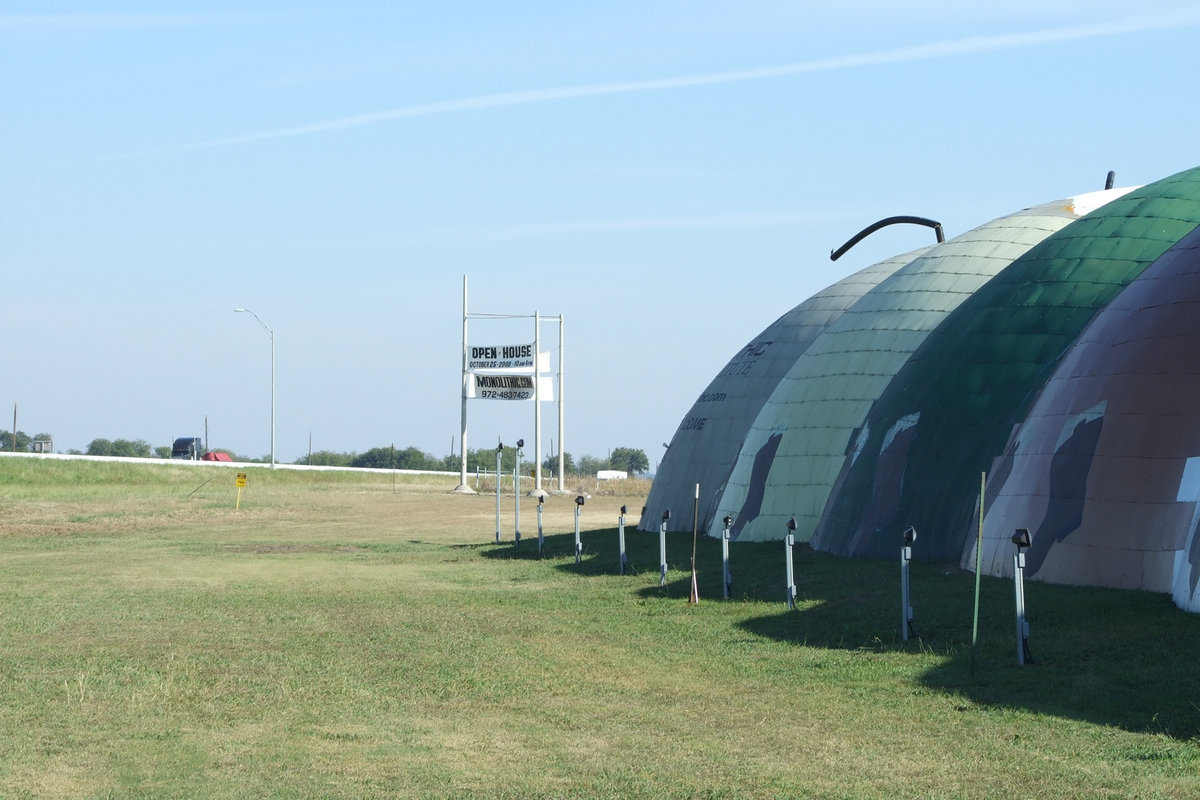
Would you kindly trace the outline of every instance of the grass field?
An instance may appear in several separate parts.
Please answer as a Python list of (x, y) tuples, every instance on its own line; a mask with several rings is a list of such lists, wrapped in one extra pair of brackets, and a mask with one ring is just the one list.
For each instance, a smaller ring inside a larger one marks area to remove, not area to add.
[[(798, 609), (785, 608), (782, 544), (733, 543), (734, 598), (721, 600), (720, 542), (701, 539), (698, 558), (701, 603), (687, 604), (691, 534), (671, 534), (669, 586), (659, 588), (657, 535), (634, 531), (645, 487), (628, 483), (582, 508), (584, 559), (574, 563), (574, 497), (551, 497), (545, 505), (546, 554), (537, 557), (535, 502), (523, 498), (521, 548), (512, 546), (513, 499), (503, 499), (503, 545), (495, 545), (495, 495), (453, 495), (454, 478), (253, 469), (237, 510), (233, 470), (190, 465), (150, 466), (0, 458), (0, 798), (1010, 798), (1194, 798), (1200, 796), (1200, 617), (1177, 611), (1164, 595), (1027, 584), (1033, 665), (1016, 666), (1011, 582), (985, 579), (975, 673), (969, 670), (974, 577), (949, 566), (913, 562), (916, 639), (900, 641), (898, 565), (797, 552)], [(617, 575), (617, 513), (628, 504), (631, 574)]]

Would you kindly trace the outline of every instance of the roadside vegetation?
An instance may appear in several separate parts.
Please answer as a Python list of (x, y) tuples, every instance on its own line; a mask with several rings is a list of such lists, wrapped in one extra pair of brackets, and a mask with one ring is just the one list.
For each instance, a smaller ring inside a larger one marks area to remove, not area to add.
[[(542, 508), (546, 549), (538, 557), (536, 502), (521, 503), (521, 546), (513, 544), (515, 512), (511, 491), (503, 496), (498, 545), (494, 494), (456, 495), (453, 476), (252, 469), (239, 498), (232, 471), (213, 466), (0, 458), (0, 798), (880, 798), (1194, 798), (1200, 790), (1200, 617), (1178, 611), (1164, 595), (1027, 583), (1033, 665), (1016, 666), (1011, 582), (984, 578), (980, 636), (971, 670), (972, 576), (948, 565), (913, 562), (914, 638), (900, 639), (899, 565), (796, 551), (798, 608), (785, 607), (783, 543), (732, 543), (733, 597), (722, 599), (721, 543), (704, 537), (697, 542), (698, 605), (688, 603), (692, 534), (668, 533), (668, 581), (659, 586), (658, 534), (635, 530), (647, 482), (612, 482), (609, 496), (549, 496)], [(629, 569), (619, 575), (617, 520), (626, 504)], [(576, 564), (573, 526), (578, 509), (584, 557)]]
[[(307, 454), (291, 463), (303, 465), (458, 472), (461, 468), (461, 453), (438, 457), (412, 446), (399, 448), (390, 444), (370, 449), (362, 453), (321, 450)], [(564, 476), (593, 476), (601, 470), (621, 470), (632, 476), (646, 473), (649, 469), (649, 462), (644, 450), (619, 446), (603, 458), (584, 455), (577, 460), (570, 452), (563, 453)], [(67, 454), (115, 457), (172, 458), (171, 444), (155, 446), (145, 440), (95, 438), (84, 451), (70, 450)], [(52, 443), (53, 434), (41, 433), (31, 436), (19, 430), (15, 436), (10, 432), (0, 430), (0, 452), (35, 452), (35, 442)], [(468, 469), (473, 472), (495, 471), (496, 449), (485, 449), (467, 451)], [(228, 448), (213, 447), (209, 449), (229, 454), (232, 461), (244, 463), (270, 463), (270, 455), (256, 457), (239, 454)], [(509, 447), (502, 450), (501, 470), (510, 472), (516, 467), (516, 449)], [(557, 475), (559, 458), (556, 454), (543, 461), (544, 474)], [(523, 466), (533, 467), (526, 461)]]

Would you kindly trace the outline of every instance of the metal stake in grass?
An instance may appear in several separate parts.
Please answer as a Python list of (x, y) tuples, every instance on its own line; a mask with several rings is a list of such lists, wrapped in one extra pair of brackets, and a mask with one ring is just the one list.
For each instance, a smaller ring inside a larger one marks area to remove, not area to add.
[(787, 526), (788, 532), (786, 536), (785, 543), (787, 594), (787, 604), (789, 609), (795, 609), (796, 589), (794, 575), (793, 553), (794, 543), (794, 532), (797, 526), (794, 516), (789, 519)]
[(732, 519), (731, 515), (726, 515), (723, 520), (724, 526), (722, 536), (723, 581), (724, 587), (724, 599), (729, 599), (731, 595), (731, 581), (729, 552), (730, 534)]
[(575, 563), (579, 564), (581, 561), (582, 545), (580, 535), (580, 513), (585, 501), (584, 497), (581, 495), (576, 497), (575, 501), (576, 505), (575, 512)]
[(1030, 547), (1031, 541), (1029, 530), (1025, 528), (1019, 528), (1013, 535), (1012, 540), (1017, 549), (1013, 559), (1016, 620), (1017, 652), (1018, 665), (1023, 665), (1027, 662), (1034, 663), (1028, 647), (1029, 626), (1026, 618), (1024, 584), (1025, 556), (1024, 549)]
[(912, 629), (913, 609), (910, 602), (909, 564), (912, 556), (912, 550), (911, 546), (917, 536), (916, 529), (910, 525), (903, 533), (903, 544), (900, 555), (901, 561), (901, 588), (902, 622), (902, 641), (908, 641)]
[(619, 556), (619, 574), (624, 576), (627, 564), (627, 558), (625, 536), (625, 524), (626, 506), (622, 505), (620, 509), (618, 532)]
[(700, 486), (698, 482), (695, 486), (695, 492), (693, 522), (693, 545), (691, 559), (691, 587), (689, 597), (689, 603), (694, 604), (698, 604), (699, 600), (698, 591), (696, 565), (697, 539), (698, 533), (698, 503)]
[(974, 613), (969, 664), (969, 676), (973, 678), (975, 674), (977, 641), (980, 603), (983, 524), (985, 509), (986, 472), (981, 472), (979, 510), (979, 519), (976, 548)]
[(665, 587), (667, 583), (667, 571), (666, 536), (667, 522), (670, 518), (670, 508), (664, 510), (660, 527), (660, 535), (659, 540), (660, 548), (660, 587)]
[(540, 559), (543, 555), (544, 543), (544, 539), (542, 517), (545, 495), (538, 495), (537, 515), (538, 535), (538, 554)]
[(504, 445), (499, 442), (496, 451), (496, 469), (495, 473), (496, 479), (496, 520), (495, 543), (499, 544), (501, 540), (500, 514), (501, 512), (501, 458)]
[(514, 488), (515, 508), (514, 547), (519, 546), (520, 538), (520, 468), (523, 452), (522, 450), (524, 443), (523, 439), (518, 439), (516, 449), (516, 459), (514, 469)]

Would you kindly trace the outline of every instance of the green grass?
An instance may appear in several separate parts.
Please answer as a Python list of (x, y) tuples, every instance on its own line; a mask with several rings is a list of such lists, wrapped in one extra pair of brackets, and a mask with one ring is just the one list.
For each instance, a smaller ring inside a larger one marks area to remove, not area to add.
[[(254, 470), (237, 511), (232, 471), (213, 467), (149, 467), (0, 458), (0, 798), (399, 797), (800, 798), (1192, 798), (1200, 794), (1200, 617), (1179, 612), (1163, 595), (1027, 584), (1033, 666), (1016, 666), (1011, 582), (985, 579), (976, 670), (969, 672), (973, 576), (944, 565), (913, 563), (916, 639), (899, 638), (898, 563), (840, 559), (797, 551), (798, 610), (784, 607), (783, 544), (733, 544), (734, 599), (721, 600), (720, 542), (701, 539), (698, 556), (701, 603), (687, 604), (691, 535), (670, 534), (670, 583), (659, 588), (657, 535), (627, 529), (632, 574), (617, 575), (616, 508), (641, 498), (592, 498), (582, 512), (584, 560), (573, 559), (573, 496), (546, 501), (547, 556), (537, 558), (535, 504), (522, 502), (522, 546), (495, 545), (494, 497), (452, 495), (453, 480), (367, 475)], [(505, 497), (502, 528), (511, 538), (513, 501)]]

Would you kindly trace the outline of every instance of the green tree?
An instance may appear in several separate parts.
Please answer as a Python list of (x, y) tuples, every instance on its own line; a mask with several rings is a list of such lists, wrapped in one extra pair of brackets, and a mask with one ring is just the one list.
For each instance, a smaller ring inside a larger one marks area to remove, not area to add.
[[(16, 433), (16, 444), (15, 451), (20, 452), (29, 452), (31, 447), (32, 438), (22, 431), (18, 430)], [(0, 450), (7, 451), (14, 451), (13, 442), (13, 435), (11, 431), (0, 431)]]
[(331, 451), (323, 450), (314, 452), (310, 456), (306, 456), (299, 459), (294, 463), (301, 464), (305, 464), (317, 466), (350, 466), (355, 454), (336, 453)]
[(171, 458), (172, 452), (172, 447), (169, 445), (154, 447), (154, 457), (162, 459), (167, 459)]
[[(557, 475), (558, 465), (558, 454), (553, 454), (546, 459), (543, 463), (543, 470), (552, 475)], [(568, 452), (563, 452), (563, 469), (565, 474), (575, 474), (577, 471), (573, 456)]]
[(423, 470), (440, 468), (441, 462), (415, 447), (409, 447), (399, 450), (390, 446), (373, 448), (353, 459), (351, 466), (369, 468)]
[(601, 459), (588, 455), (584, 455), (579, 460), (579, 474), (593, 476), (599, 471), (611, 468), (610, 462), (606, 459)]
[(624, 447), (614, 449), (609, 460), (612, 469), (626, 471), (630, 476), (648, 471), (649, 467), (648, 459), (644, 451), (640, 449)]
[(143, 440), (127, 440), (123, 439), (109, 440), (102, 438), (96, 438), (88, 446), (87, 455), (119, 457), (151, 457), (151, 448), (149, 443)]

